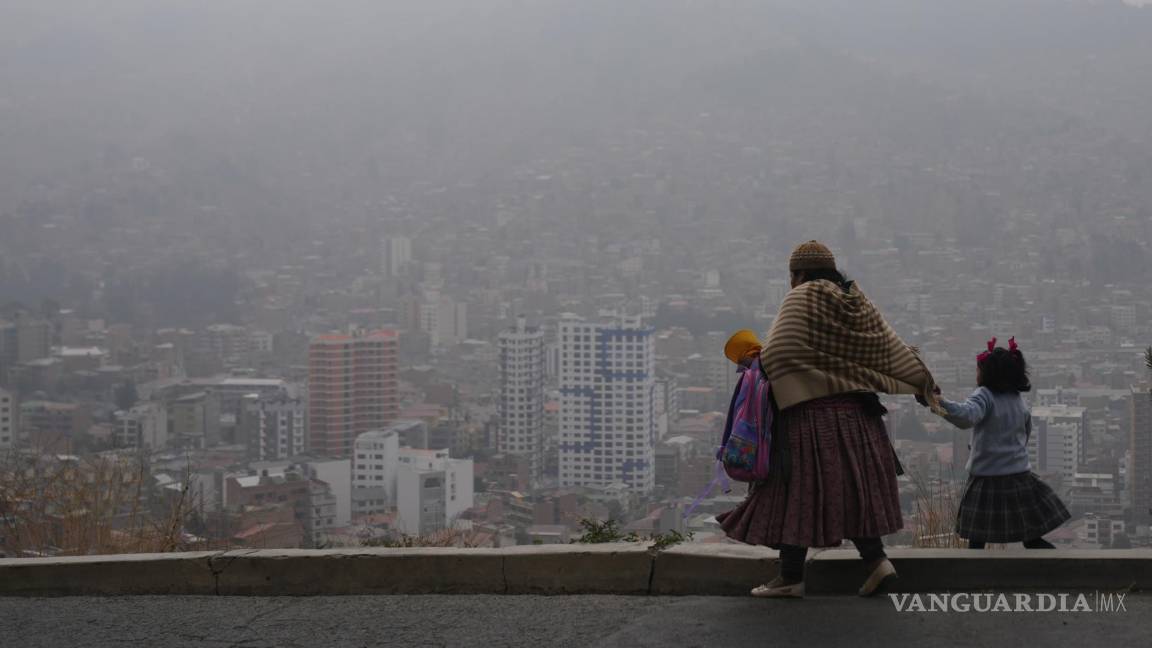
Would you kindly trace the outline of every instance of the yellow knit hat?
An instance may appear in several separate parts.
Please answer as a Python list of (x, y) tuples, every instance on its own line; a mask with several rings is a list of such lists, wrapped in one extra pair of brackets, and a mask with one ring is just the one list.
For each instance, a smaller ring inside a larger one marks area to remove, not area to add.
[(834, 255), (826, 246), (817, 241), (811, 240), (797, 246), (791, 254), (789, 265), (789, 271), (828, 269), (836, 271), (836, 264)]
[(742, 329), (733, 334), (725, 344), (724, 352), (726, 357), (734, 363), (739, 364), (744, 359), (748, 357), (759, 353), (762, 348), (762, 344), (755, 332), (747, 329)]

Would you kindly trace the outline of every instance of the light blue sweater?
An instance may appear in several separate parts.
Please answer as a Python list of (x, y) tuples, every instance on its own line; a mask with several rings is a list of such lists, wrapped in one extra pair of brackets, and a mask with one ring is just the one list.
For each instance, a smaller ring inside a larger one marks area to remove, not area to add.
[(1019, 393), (995, 393), (984, 387), (979, 387), (963, 404), (941, 398), (940, 402), (946, 413), (944, 418), (959, 428), (973, 430), (969, 447), (971, 451), (966, 467), (971, 476), (996, 476), (1020, 473), (1030, 470), (1027, 445), (1031, 430), (1030, 408)]

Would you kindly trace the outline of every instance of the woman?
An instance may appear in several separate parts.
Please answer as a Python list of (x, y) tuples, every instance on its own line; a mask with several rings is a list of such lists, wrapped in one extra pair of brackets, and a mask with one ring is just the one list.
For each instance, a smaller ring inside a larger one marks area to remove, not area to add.
[(885, 554), (881, 537), (903, 528), (896, 477), (901, 471), (881, 416), (886, 412), (875, 393), (916, 394), (937, 409), (934, 380), (914, 350), (904, 344), (855, 284), (838, 272), (833, 254), (821, 243), (812, 240), (795, 248), (789, 262), (792, 286), (767, 337), (760, 359), (779, 410), (773, 435), (771, 477), (753, 486), (741, 506), (717, 517), (729, 537), (750, 544), (770, 546), (779, 550), (780, 572), (774, 580), (751, 591), (757, 597), (804, 597), (803, 571), (808, 547), (836, 547), (845, 539), (852, 539), (868, 569), (868, 578), (858, 593), (869, 597), (897, 574)]

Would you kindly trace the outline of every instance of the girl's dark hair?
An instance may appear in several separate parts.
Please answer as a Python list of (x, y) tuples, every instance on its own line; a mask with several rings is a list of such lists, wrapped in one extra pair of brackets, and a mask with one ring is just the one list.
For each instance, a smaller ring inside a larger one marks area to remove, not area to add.
[(1011, 351), (997, 346), (988, 356), (978, 363), (980, 374), (979, 386), (983, 386), (994, 392), (1029, 392), (1031, 388), (1026, 362), (1023, 355), (1019, 350)]
[(846, 292), (850, 290), (854, 282), (839, 271), (834, 269), (813, 269), (799, 271), (803, 276), (803, 283), (816, 280), (826, 280), (835, 284)]

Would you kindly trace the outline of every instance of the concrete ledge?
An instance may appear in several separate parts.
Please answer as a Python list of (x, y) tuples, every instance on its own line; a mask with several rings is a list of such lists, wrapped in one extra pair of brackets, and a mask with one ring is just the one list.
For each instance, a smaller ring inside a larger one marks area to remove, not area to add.
[(645, 545), (636, 543), (593, 545), (548, 545), (511, 547), (503, 550), (506, 593), (519, 594), (564, 594), (585, 593), (648, 594), (653, 568), (653, 557)]
[(462, 550), (435, 548), (407, 549), (319, 550), (267, 550), (227, 552), (213, 556), (210, 562), (217, 579), (217, 593), (223, 595), (265, 595), (362, 594), (490, 593), (503, 591), (503, 559), (501, 554), (489, 549)]
[[(559, 594), (589, 593), (685, 595), (746, 595), (750, 588), (771, 579), (776, 574), (775, 552), (762, 548), (728, 544), (686, 544), (655, 553), (640, 543), (623, 544), (526, 546), (497, 549), (386, 549), (266, 550), (0, 560), (0, 595), (47, 595), (214, 594), (229, 595), (414, 594), (432, 593)], [(900, 574), (892, 591), (1001, 590), (1149, 589), (1152, 585), (1152, 550), (1081, 551), (1059, 550), (903, 550), (888, 551)], [(853, 594), (867, 575), (854, 551), (840, 549), (812, 552), (806, 577), (807, 590), (814, 594)]]
[(778, 571), (775, 563), (777, 552), (766, 548), (732, 544), (686, 544), (672, 547), (655, 555), (654, 575), (649, 593), (654, 594), (678, 595), (687, 594), (743, 596), (757, 585), (768, 582), (776, 576)]
[(218, 552), (190, 552), (185, 553), (112, 555), (104, 556), (37, 559), (0, 559), (0, 595), (175, 594), (215, 594), (216, 581), (209, 567), (209, 560)]

